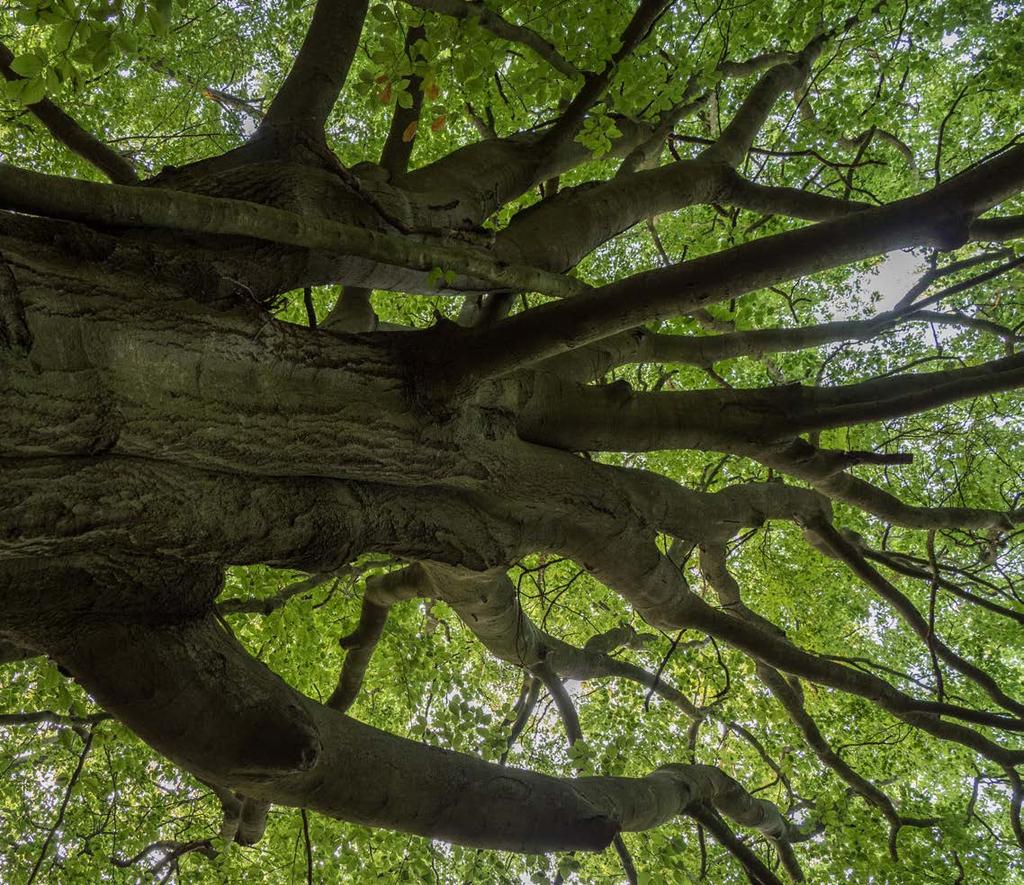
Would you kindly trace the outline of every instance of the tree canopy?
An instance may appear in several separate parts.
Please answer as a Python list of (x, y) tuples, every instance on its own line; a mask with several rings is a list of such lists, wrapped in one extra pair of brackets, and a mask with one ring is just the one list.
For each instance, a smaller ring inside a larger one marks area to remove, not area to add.
[(0, 880), (7, 882), (707, 882), (1024, 883), (1024, 645), (1024, 420), (1024, 280), (1023, 3), (638, 0), (234, 0), (6, 0), (0, 39), (0, 705)]

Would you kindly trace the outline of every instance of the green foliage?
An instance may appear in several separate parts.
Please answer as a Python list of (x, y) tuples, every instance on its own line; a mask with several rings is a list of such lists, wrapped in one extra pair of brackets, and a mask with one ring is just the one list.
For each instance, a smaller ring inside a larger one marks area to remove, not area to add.
[[(1007, 785), (969, 756), (892, 720), (865, 701), (808, 686), (806, 708), (846, 762), (889, 792), (904, 814), (939, 818), (942, 827), (901, 831), (899, 865), (889, 858), (885, 821), (817, 760), (783, 711), (753, 677), (750, 659), (687, 634), (672, 655), (672, 636), (617, 653), (670, 682), (698, 704), (717, 702), (716, 721), (703, 724), (691, 751), (824, 832), (799, 848), (810, 881), (886, 884), (959, 881), (987, 885), (1024, 882), (1006, 811)], [(152, 173), (230, 149), (254, 129), (253, 115), (211, 97), (216, 89), (259, 108), (280, 84), (308, 22), (310, 5), (286, 0), (235, 3), (18, 0), (8, 29), (18, 81), (6, 83), (0, 121), (5, 156), (41, 170), (94, 178), (96, 171), (58, 147), (23, 111), (47, 95)], [(812, 118), (801, 120), (791, 99), (771, 117), (757, 144), (789, 155), (752, 154), (745, 171), (767, 185), (802, 185), (842, 195), (855, 150), (840, 145), (872, 126), (895, 133), (907, 145), (915, 166), (890, 142), (873, 141), (850, 187), (854, 198), (884, 202), (917, 191), (932, 179), (940, 128), (944, 177), (999, 148), (1020, 125), (1021, 3), (956, 2), (887, 5), (839, 46), (814, 80)], [(413, 165), (428, 163), (477, 138), (466, 109), (489, 110), (501, 135), (546, 124), (579, 88), (522, 47), (511, 47), (472, 22), (426, 16), (402, 3), (376, 3), (328, 137), (346, 164), (377, 158), (394, 106), (411, 107), (410, 78), (424, 79), (425, 105)], [(562, 179), (563, 188), (610, 176), (616, 168), (607, 156), (623, 118), (651, 120), (678, 101), (690, 75), (715, 91), (714, 110), (678, 123), (676, 149), (687, 156), (743, 102), (751, 80), (716, 80), (717, 63), (802, 46), (822, 21), (838, 22), (861, 6), (840, 1), (722, 5), (704, 1), (674, 5), (646, 46), (623, 64), (606, 104), (588, 117), (577, 137), (594, 158)], [(352, 715), (398, 734), (494, 760), (502, 755), (521, 674), (491, 657), (445, 606), (414, 602), (395, 607)], [(220, 823), (212, 793), (110, 720), (95, 725), (92, 746), (39, 882), (135, 882), (161, 855), (123, 869), (115, 865), (156, 841), (212, 839)], [(795, 643), (824, 654), (882, 661), (899, 687), (916, 691), (932, 677), (927, 651), (862, 584), (808, 546), (796, 527), (773, 523), (735, 543), (730, 561), (750, 606), (785, 629)], [(1017, 507), (1024, 463), (1019, 396), (1001, 394), (915, 416), (823, 433), (822, 444), (862, 450), (913, 448), (916, 461), (898, 468), (864, 467), (858, 473), (912, 504)], [(569, 749), (550, 698), (543, 698), (508, 763), (555, 774), (644, 775), (659, 764), (690, 759), (687, 724), (676, 709), (629, 682), (573, 685), (586, 739)], [(316, 882), (545, 882), (559, 872), (569, 881), (610, 884), (623, 878), (614, 854), (529, 858), (480, 852), (309, 816)], [(917, 325), (872, 342), (719, 363), (716, 380), (695, 366), (638, 366), (613, 373), (639, 389), (851, 382), (902, 370), (998, 357), (1002, 344), (976, 329)], [(24, 882), (36, 861), (84, 747), (83, 727), (37, 724), (0, 726), (0, 881)], [(230, 627), (253, 653), (303, 692), (322, 699), (332, 690), (343, 659), (336, 640), (357, 621), (363, 578), (328, 582), (265, 614), (231, 615)], [(714, 318), (742, 330), (872, 315), (899, 295), (886, 264), (869, 262), (715, 306)], [(644, 629), (620, 598), (568, 562), (535, 557), (516, 569), (523, 609), (548, 632), (576, 645), (625, 621)], [(514, 0), (488, 6), (540, 32), (581, 69), (596, 70), (614, 52), (630, 6), (609, 0), (570, 5)], [(304, 882), (303, 822), (293, 809), (276, 808), (258, 848), (225, 847), (214, 862), (192, 852), (180, 861), (179, 882)], [(1017, 697), (1024, 693), (1019, 625), (943, 593), (937, 605), (936, 627), (948, 644), (982, 665)], [(697, 257), (798, 223), (710, 207), (660, 217), (656, 227), (669, 258)], [(45, 710), (82, 718), (95, 712), (89, 698), (46, 661), (34, 660), (0, 670), (0, 711)], [(697, 882), (702, 858), (692, 821), (625, 837), (645, 882)], [(713, 490), (770, 476), (750, 461), (696, 451), (606, 456), (613, 463), (653, 469), (680, 482)], [(579, 268), (580, 278), (596, 284), (658, 265), (662, 259), (642, 225), (599, 248)], [(1016, 329), (1024, 322), (1020, 288), (1000, 279), (949, 299), (943, 306)], [(998, 560), (967, 583), (1020, 610), (1021, 538), (1004, 537)], [(448, 298), (375, 293), (380, 319), (421, 328), (459, 308)], [(837, 523), (862, 533), (868, 542), (928, 560), (922, 532), (886, 528), (853, 508), (837, 507)], [(231, 571), (224, 598), (270, 598), (298, 576), (255, 566)], [(973, 568), (986, 553), (986, 537), (950, 531), (935, 538), (941, 558)], [(736, 863), (709, 841), (705, 881), (725, 884), (746, 881)], [(724, 724), (733, 721), (754, 732), (792, 786), (792, 793), (752, 745)], [(891, 580), (925, 612), (931, 599), (928, 583), (896, 575)], [(988, 705), (974, 685), (953, 679), (950, 690), (974, 705)], [(695, 319), (663, 322), (660, 332), (707, 334)], [(494, 228), (539, 198), (533, 192), (489, 221)], [(425, 20), (428, 37), (405, 53), (406, 29)], [(692, 586), (712, 601), (693, 558), (684, 566)], [(300, 297), (278, 314), (282, 321), (306, 322)], [(436, 267), (429, 280), (437, 288), (454, 283), (455, 269)], [(323, 288), (313, 295), (322, 318), (338, 295)], [(764, 840), (749, 839), (758, 854), (772, 856)]]

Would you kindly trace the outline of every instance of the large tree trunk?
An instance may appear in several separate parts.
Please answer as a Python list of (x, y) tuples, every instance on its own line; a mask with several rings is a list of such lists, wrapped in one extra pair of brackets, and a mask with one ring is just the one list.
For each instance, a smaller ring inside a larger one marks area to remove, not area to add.
[[(802, 89), (823, 46), (858, 20), (815, 35), (803, 49), (711, 66), (707, 81), (764, 73), (696, 157), (658, 166), (663, 143), (681, 116), (712, 100), (692, 76), (681, 101), (644, 124), (621, 118), (608, 157), (628, 157), (612, 179), (557, 188), (592, 155), (576, 137), (627, 57), (650, 35), (671, 3), (641, 0), (612, 53), (548, 126), (466, 145), (421, 168), (408, 170), (423, 95), (420, 74), (411, 78), (412, 106), (396, 109), (381, 162), (342, 166), (324, 132), (358, 45), (367, 3), (320, 0), (296, 63), (251, 139), (239, 148), (138, 182), (130, 164), (46, 100), (31, 110), (53, 133), (121, 185), (104, 185), (0, 167), (0, 638), (0, 663), (45, 653), (142, 740), (217, 790), (227, 833), (246, 845), (262, 835), (270, 802), (313, 809), (335, 817), (475, 846), (529, 852), (602, 849), (615, 839), (628, 876), (632, 866), (619, 835), (688, 813), (712, 830), (762, 883), (778, 881), (722, 823), (719, 812), (771, 839), (790, 873), (800, 875), (788, 843), (809, 836), (711, 765), (665, 765), (645, 777), (551, 777), (413, 743), (347, 717), (392, 607), (417, 597), (445, 601), (488, 652), (527, 674), (512, 741), (544, 683), (574, 744), (582, 729), (562, 679), (625, 678), (661, 696), (697, 726), (721, 714), (610, 651), (638, 637), (626, 624), (577, 648), (531, 621), (506, 570), (525, 554), (550, 553), (575, 561), (659, 630), (694, 630), (745, 655), (821, 761), (884, 814), (893, 831), (932, 822), (908, 817), (832, 748), (805, 707), (799, 678), (869, 701), (897, 720), (998, 765), (1014, 793), (1010, 819), (1021, 844), (1021, 751), (991, 735), (1024, 731), (1024, 707), (987, 672), (935, 635), (935, 623), (867, 561), (889, 561), (832, 524), (831, 497), (900, 525), (928, 529), (932, 591), (945, 586), (934, 553), (935, 528), (982, 529), (995, 539), (1024, 520), (1021, 510), (913, 507), (845, 470), (859, 464), (908, 464), (909, 454), (819, 448), (820, 431), (902, 416), (1024, 384), (1024, 359), (1013, 354), (981, 364), (839, 386), (782, 385), (753, 389), (660, 390), (634, 391), (627, 382), (603, 383), (610, 369), (646, 361), (691, 362), (722, 384), (715, 362), (876, 336), (926, 312), (893, 310), (875, 319), (694, 337), (649, 332), (644, 324), (692, 313), (714, 325), (705, 307), (903, 247), (946, 249), (1020, 235), (1020, 219), (978, 219), (1024, 188), (1024, 147), (1009, 147), (927, 192), (876, 207), (804, 189), (762, 186), (739, 171), (784, 94)], [(798, 523), (810, 545), (843, 565), (898, 612), (930, 654), (940, 686), (936, 697), (919, 697), (868, 669), (804, 649), (744, 601), (725, 547), (742, 528), (777, 519)], [(405, 565), (364, 582), (363, 610), (333, 696), (322, 705), (295, 690), (244, 650), (216, 608), (227, 566), (261, 563), (326, 575), (368, 553), (390, 554)], [(671, 264), (652, 218), (688, 206), (738, 207), (821, 222)], [(671, 447), (739, 454), (810, 485), (744, 481), (709, 494), (650, 471), (609, 465), (580, 452), (654, 452)], [(666, 266), (593, 287), (568, 274), (592, 250), (647, 220)], [(371, 290), (471, 296), (458, 324), (439, 318), (430, 329), (378, 328)], [(294, 290), (326, 283), (347, 287), (347, 299), (319, 329), (274, 319), (274, 301)], [(461, 1), (441, 10), (523, 42), (570, 76), (580, 73), (538, 34)], [(939, 659), (1002, 709), (995, 711), (943, 694)], [(500, 231), (481, 227), (541, 182), (543, 200), (509, 215)], [(992, 253), (933, 270), (927, 284), (992, 260)], [(1017, 332), (974, 316), (972, 328), (1014, 344)], [(551, 298), (508, 317), (515, 299), (535, 293)], [(1024, 261), (1012, 259), (959, 286), (997, 277)], [(1003, 604), (983, 599), (986, 612), (1021, 617)], [(8, 50), (0, 48), (4, 77), (17, 81)], [(414, 27), (404, 39), (408, 56), (425, 33)], [(700, 575), (685, 563), (700, 548)]]

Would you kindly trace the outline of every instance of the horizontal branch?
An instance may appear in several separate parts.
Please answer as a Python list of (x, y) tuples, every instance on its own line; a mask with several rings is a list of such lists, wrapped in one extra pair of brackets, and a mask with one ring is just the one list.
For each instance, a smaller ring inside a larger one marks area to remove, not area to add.
[(1024, 509), (1004, 511), (987, 508), (940, 506), (919, 506), (908, 504), (890, 493), (862, 479), (843, 472), (846, 465), (836, 460), (835, 453), (819, 450), (800, 438), (779, 446), (754, 446), (745, 453), (771, 468), (804, 481), (829, 498), (845, 501), (892, 524), (921, 529), (1009, 530), (1024, 520)]
[(839, 387), (807, 387), (796, 384), (770, 388), (681, 391), (635, 392), (623, 383), (594, 386), (547, 384), (547, 397), (537, 397), (520, 416), (519, 429), (524, 438), (565, 449), (588, 451), (642, 451), (685, 448), (711, 448), (727, 452), (748, 453), (757, 448), (789, 439), (800, 433), (907, 416), (976, 396), (1015, 390), (1024, 386), (1024, 355), (1019, 354), (966, 368), (892, 376)]
[(995, 217), (987, 217), (978, 219), (971, 227), (972, 239), (984, 242), (1003, 242), (1024, 237), (1024, 214), (1015, 216)]
[[(296, 247), (363, 258), (384, 264), (414, 269), (428, 274), (438, 267), (455, 270), (465, 282), (469, 276), (473, 288), (492, 287), (541, 292), (563, 297), (587, 290), (584, 284), (561, 275), (496, 260), (483, 251), (467, 246), (420, 242), (411, 238), (385, 234), (323, 218), (311, 217), (246, 201), (212, 197), (179, 191), (106, 185), (41, 174), (0, 163), (0, 207), (26, 213), (85, 222), (141, 228), (159, 228), (212, 235), (243, 236)], [(425, 280), (423, 291), (438, 291)]]
[(11, 713), (0, 713), (0, 727), (20, 725), (40, 724), (75, 727), (79, 728), (97, 724), (99, 722), (108, 720), (112, 718), (109, 713), (99, 713), (86, 716), (67, 715), (48, 710)]

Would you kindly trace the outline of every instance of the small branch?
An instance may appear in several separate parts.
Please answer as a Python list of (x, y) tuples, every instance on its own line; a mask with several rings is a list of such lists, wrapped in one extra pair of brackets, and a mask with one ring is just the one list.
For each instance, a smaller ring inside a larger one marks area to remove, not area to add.
[(981, 668), (960, 656), (935, 635), (929, 620), (920, 614), (913, 602), (867, 563), (855, 546), (824, 520), (816, 520), (806, 526), (806, 531), (812, 536), (820, 550), (844, 563), (866, 584), (874, 590), (894, 608), (909, 628), (925, 645), (932, 657), (937, 674), (937, 700), (942, 701), (942, 679), (938, 669), (939, 660), (977, 684), (996, 703), (1018, 716), (1024, 716), (1024, 704), (1006, 694), (993, 677)]
[(467, 2), (467, 0), (403, 0), (409, 5), (419, 9), (463, 20), (475, 20), (481, 27), (502, 39), (521, 44), (529, 48), (567, 78), (574, 79), (581, 73), (574, 65), (565, 59), (551, 43), (531, 29), (511, 23), (486, 7), (484, 2)]
[(105, 713), (98, 713), (87, 716), (77, 716), (61, 714), (48, 710), (13, 713), (0, 713), (0, 727), (35, 724), (45, 724), (79, 729), (94, 726), (100, 722), (112, 719), (112, 715)]
[(624, 175), (644, 169), (656, 166), (666, 140), (670, 135), (675, 125), (682, 119), (695, 113), (706, 105), (710, 97), (710, 91), (694, 98), (697, 81), (692, 76), (680, 100), (675, 106), (662, 114), (658, 123), (650, 137), (628, 154), (615, 175)]
[(750, 451), (749, 455), (769, 467), (809, 483), (819, 492), (833, 499), (843, 500), (890, 523), (920, 529), (939, 528), (987, 530), (992, 528), (1009, 529), (1024, 520), (1024, 510), (1000, 511), (992, 509), (960, 507), (925, 507), (910, 505), (877, 486), (843, 472), (841, 460), (837, 465), (833, 452), (818, 449), (798, 438), (784, 445), (760, 447)]
[[(396, 101), (388, 134), (382, 151), (380, 164), (390, 175), (393, 180), (402, 175), (407, 169), (415, 142), (423, 99), (422, 78), (413, 73), (409, 78), (408, 91), (412, 98), (412, 104), (406, 108)], [(419, 60), (419, 56), (413, 58), (415, 44), (425, 38), (425, 30), (421, 25), (409, 29), (406, 36), (404, 51), (412, 62)]]
[(499, 761), (501, 765), (505, 765), (509, 754), (532, 715), (538, 700), (541, 680), (529, 674), (524, 680), (523, 693), (517, 705), (515, 717), (506, 740), (506, 747), (501, 756)]
[(588, 111), (599, 101), (610, 84), (618, 67), (646, 37), (673, 0), (640, 0), (637, 10), (619, 39), (619, 47), (605, 65), (600, 74), (587, 73), (583, 86), (556, 122), (542, 138), (542, 144), (546, 152), (553, 151), (565, 142), (574, 138)]
[(32, 885), (36, 878), (45, 859), (55, 835), (62, 824), (73, 792), (82, 772), (87, 757), (91, 749), (95, 732), (95, 723), (88, 730), (84, 739), (83, 748), (78, 758), (77, 763), (66, 788), (56, 818), (45, 839), (35, 863), (27, 881), (27, 885)]
[(613, 838), (613, 846), (618, 856), (628, 883), (631, 885), (638, 885), (639, 878), (635, 863), (620, 833)]
[(154, 875), (167, 866), (176, 868), (177, 862), (181, 857), (194, 851), (199, 853), (211, 860), (217, 857), (217, 852), (209, 839), (184, 842), (169, 840), (159, 840), (148, 845), (131, 858), (112, 857), (111, 862), (120, 869), (125, 869), (138, 863), (155, 852), (164, 852), (164, 854), (149, 870), (150, 875)]
[[(1008, 608), (969, 591), (959, 585), (939, 576), (938, 581), (939, 587), (973, 604), (984, 608), (996, 614), (1011, 619), (1024, 626), (1024, 613)], [(891, 556), (881, 551), (869, 549), (860, 544), (861, 553), (867, 558), (878, 562), (891, 570), (909, 577), (913, 577), (930, 583), (935, 578), (924, 570), (908, 565), (895, 556)]]
[(314, 881), (312, 846), (309, 829), (308, 814), (305, 808), (300, 809), (302, 823), (306, 862), (306, 875), (307, 885), (313, 885)]
[[(533, 672), (543, 683), (554, 700), (565, 730), (570, 748), (584, 738), (575, 706), (564, 685), (547, 664), (544, 662), (533, 667)], [(613, 838), (613, 844), (621, 863), (625, 874), (630, 885), (637, 885), (638, 879), (636, 868), (631, 855), (619, 832)]]
[(222, 615), (239, 614), (243, 613), (268, 615), (275, 611), (296, 596), (317, 588), (333, 578), (344, 576), (347, 570), (343, 570), (339, 573), (331, 573), (317, 574), (285, 586), (272, 596), (260, 598), (234, 598), (221, 601), (217, 605), (218, 612)]
[(533, 673), (541, 680), (554, 701), (565, 730), (568, 742), (571, 747), (583, 737), (578, 715), (574, 705), (561, 679), (557, 677), (546, 663), (541, 663), (532, 668)]

